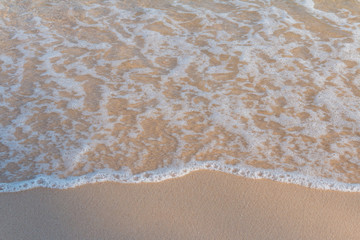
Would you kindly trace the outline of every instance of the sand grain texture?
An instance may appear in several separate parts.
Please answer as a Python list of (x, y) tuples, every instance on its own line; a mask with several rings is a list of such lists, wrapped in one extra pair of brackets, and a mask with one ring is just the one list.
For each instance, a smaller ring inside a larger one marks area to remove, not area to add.
[(173, 179), (158, 183), (142, 184), (124, 184), (108, 183), (88, 185), (73, 189), (63, 190), (36, 189), (17, 193), (4, 193), (0, 195), (0, 225), (1, 239), (130, 239), (360, 239), (360, 213), (360, 194), (317, 190), (289, 184), (279, 183), (267, 180), (252, 180), (217, 172), (199, 171), (181, 178)]

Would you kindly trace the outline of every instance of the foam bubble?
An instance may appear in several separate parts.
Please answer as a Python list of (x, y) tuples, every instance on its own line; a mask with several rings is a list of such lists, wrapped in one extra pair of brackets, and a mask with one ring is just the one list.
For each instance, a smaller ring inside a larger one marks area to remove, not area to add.
[(357, 13), (338, 2), (335, 11), (321, 3), (308, 0), (289, 2), (248, 1), (208, 2), (177, 1), (169, 3), (157, 2), (150, 5), (134, 2), (129, 5), (116, 1), (67, 3), (59, 2), (49, 5), (38, 2), (28, 5), (10, 5), (0, 9), (2, 34), (0, 44), (1, 85), (0, 90), (0, 160), (0, 185), (3, 191), (17, 191), (38, 186), (64, 188), (100, 181), (131, 182), (160, 181), (201, 169), (215, 170), (252, 178), (264, 178), (319, 188), (347, 191), (358, 191), (358, 182), (360, 129), (359, 74), (360, 25), (354, 21)]

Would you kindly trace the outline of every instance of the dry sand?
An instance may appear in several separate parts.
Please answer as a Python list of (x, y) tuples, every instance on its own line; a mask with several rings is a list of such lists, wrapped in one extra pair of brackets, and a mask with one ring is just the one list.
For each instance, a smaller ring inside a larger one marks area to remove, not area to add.
[(360, 194), (316, 190), (290, 184), (286, 184), (265, 180), (252, 180), (217, 172), (199, 171), (183, 177), (158, 183), (130, 184), (107, 183), (88, 185), (73, 189), (63, 190), (36, 189), (18, 193), (10, 193), (0, 194), (0, 225), (1, 239), (7, 240), (14, 239), (159, 239), (360, 239)]

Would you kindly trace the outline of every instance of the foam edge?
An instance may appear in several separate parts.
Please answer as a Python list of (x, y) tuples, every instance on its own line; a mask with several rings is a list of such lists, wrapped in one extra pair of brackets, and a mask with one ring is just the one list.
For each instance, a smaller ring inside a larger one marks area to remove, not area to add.
[(251, 167), (226, 165), (220, 163), (212, 162), (197, 163), (191, 162), (184, 167), (172, 168), (165, 168), (133, 175), (128, 171), (124, 170), (120, 171), (114, 171), (107, 169), (81, 176), (74, 176), (63, 179), (54, 176), (38, 175), (34, 179), (23, 181), (7, 183), (0, 183), (0, 192), (18, 192), (41, 187), (53, 189), (66, 189), (78, 187), (87, 184), (106, 182), (129, 183), (143, 183), (160, 182), (169, 179), (181, 177), (195, 171), (204, 170), (209, 170), (218, 171), (234, 175), (252, 179), (264, 179), (273, 180), (277, 182), (288, 183), (294, 184), (315, 189), (339, 191), (344, 192), (360, 192), (360, 184), (346, 183), (340, 182), (330, 179), (311, 177), (296, 173), (291, 173), (281, 172), (274, 170), (269, 170), (259, 169)]

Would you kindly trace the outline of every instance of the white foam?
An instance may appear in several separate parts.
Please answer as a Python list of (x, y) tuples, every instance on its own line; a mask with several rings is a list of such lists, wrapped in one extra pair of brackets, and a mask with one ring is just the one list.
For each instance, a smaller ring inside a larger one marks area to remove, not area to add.
[[(114, 0), (101, 3), (54, 3), (50, 8), (36, 2), (34, 6), (12, 7), (16, 14), (8, 16), (9, 22), (1, 21), (0, 25), (9, 35), (6, 49), (0, 50), (0, 61), (4, 82), (0, 88), (1, 109), (0, 141), (7, 148), (1, 168), (5, 168), (7, 163), (14, 163), (21, 169), (17, 173), (5, 172), (4, 177), (8, 183), (0, 183), (4, 191), (17, 191), (39, 186), (65, 188), (100, 181), (133, 182), (160, 181), (201, 169), (215, 170), (252, 178), (265, 178), (319, 188), (346, 191), (359, 191), (359, 185), (346, 183), (352, 181), (351, 168), (339, 174), (330, 163), (345, 157), (350, 163), (360, 167), (356, 143), (360, 141), (360, 99), (355, 93), (360, 85), (359, 71), (360, 25), (352, 22), (353, 15), (343, 8), (338, 10), (344, 14), (326, 12), (318, 9), (312, 0), (297, 0), (293, 7), (303, 6), (314, 18), (325, 23), (339, 35), (345, 31), (344, 37), (322, 38), (280, 3), (274, 4), (270, 1), (216, 1), (232, 9), (224, 11), (217, 6), (203, 2), (190, 2), (174, 1), (168, 6), (156, 9), (140, 6), (127, 8)], [(165, 139), (147, 136), (148, 127), (142, 125), (143, 121), (157, 119), (163, 120), (158, 130), (168, 137), (176, 147), (169, 152), (157, 154), (165, 158), (159, 160), (161, 169), (132, 175), (130, 169), (145, 167), (145, 158), (152, 150), (162, 147), (153, 144)], [(101, 37), (111, 36), (110, 40), (96, 43), (77, 35), (78, 29), (89, 27), (101, 31)], [(22, 172), (30, 171), (23, 159), (29, 159), (35, 164), (34, 179), (22, 182)], [(261, 160), (273, 166), (276, 170), (256, 169), (251, 167), (251, 160)], [(192, 162), (186, 164), (182, 157), (195, 143), (201, 144), (190, 158)], [(128, 167), (121, 166), (122, 171), (111, 170), (108, 158), (116, 164), (132, 160)], [(123, 106), (117, 105), (111, 111), (106, 107), (112, 99), (124, 100)], [(72, 10), (58, 13), (50, 18), (48, 12), (56, 8)], [(218, 161), (196, 161), (208, 155)], [(80, 8), (84, 10), (86, 18), (76, 16)], [(36, 61), (36, 66), (30, 71), (26, 64)], [(159, 23), (166, 26), (153, 29), (147, 27)], [(284, 168), (294, 168), (295, 173), (285, 173)], [(332, 133), (335, 137), (328, 143), (323, 143)], [(225, 161), (235, 161), (235, 166), (228, 166)], [(243, 157), (234, 157), (237, 152), (246, 153)], [(115, 161), (117, 153), (125, 158)], [(92, 79), (98, 80), (88, 87), (84, 83), (91, 83)], [(67, 23), (59, 26), (57, 18)], [(137, 140), (144, 135), (144, 143)], [(106, 150), (96, 151), (100, 145)], [(161, 33), (167, 29), (172, 30), (165, 34)], [(82, 75), (79, 81), (73, 77)], [(219, 154), (213, 154), (212, 150), (218, 150)], [(114, 54), (106, 59), (105, 54)], [(185, 20), (175, 14), (184, 15)], [(187, 142), (187, 138), (193, 138), (192, 142)], [(22, 23), (15, 26), (11, 22)], [(132, 118), (124, 123), (126, 117)], [(82, 172), (76, 168), (81, 165)]]
[(290, 173), (273, 170), (266, 170), (247, 167), (236, 167), (229, 165), (225, 165), (209, 161), (211, 162), (196, 163), (194, 162), (186, 164), (184, 168), (165, 168), (136, 175), (132, 175), (130, 170), (125, 168), (120, 171), (115, 171), (107, 169), (100, 170), (94, 173), (76, 177), (71, 177), (64, 179), (56, 177), (38, 174), (34, 179), (26, 181), (7, 183), (0, 183), (0, 192), (17, 192), (40, 187), (46, 188), (63, 189), (74, 188), (82, 185), (106, 182), (129, 183), (135, 183), (158, 182), (174, 178), (182, 177), (192, 172), (203, 170), (210, 170), (223, 172), (238, 176), (254, 179), (267, 179), (285, 183), (290, 183), (322, 190), (332, 190), (346, 192), (360, 192), (360, 184), (354, 184), (338, 182), (332, 179), (317, 178), (295, 173)]

